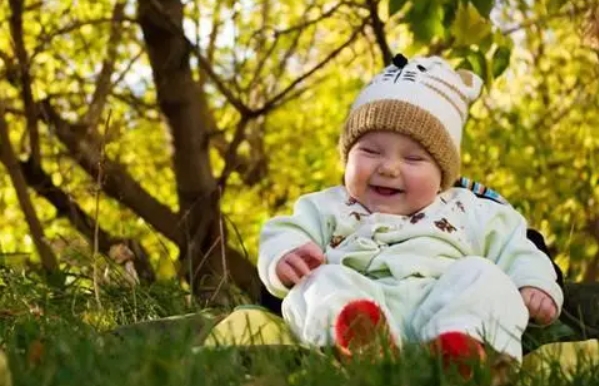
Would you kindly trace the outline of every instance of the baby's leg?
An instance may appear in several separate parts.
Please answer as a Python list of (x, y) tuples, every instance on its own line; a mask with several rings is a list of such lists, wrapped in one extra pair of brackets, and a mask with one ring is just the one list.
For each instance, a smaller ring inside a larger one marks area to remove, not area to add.
[(507, 354), (520, 362), (522, 358), (521, 337), (528, 320), (528, 312), (518, 290), (508, 276), (498, 267), (487, 259), (479, 257), (469, 257), (458, 261), (440, 278), (414, 315), (411, 324), (422, 342), (431, 341), (445, 332), (464, 332), (479, 341), (487, 343), (496, 351)]
[[(376, 323), (380, 319), (388, 324), (392, 336), (399, 337), (395, 330), (393, 319), (385, 305), (383, 292), (375, 282), (353, 270), (340, 265), (323, 265), (314, 271), (291, 290), (284, 300), (282, 306), (282, 313), (284, 318), (297, 337), (303, 342), (317, 346), (327, 346), (344, 339), (340, 330), (348, 319), (354, 319), (357, 314), (362, 313)], [(377, 317), (376, 313), (383, 313)]]

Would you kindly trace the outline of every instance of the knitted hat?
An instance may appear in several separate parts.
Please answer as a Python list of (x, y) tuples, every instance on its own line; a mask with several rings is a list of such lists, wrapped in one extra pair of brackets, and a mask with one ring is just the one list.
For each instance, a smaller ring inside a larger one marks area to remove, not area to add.
[(479, 96), (483, 81), (472, 72), (465, 70), (454, 71), (449, 64), (439, 57), (418, 58), (408, 61), (402, 54), (395, 56), (392, 64), (374, 78), (361, 92), (352, 106), (339, 142), (339, 146), (344, 164), (350, 149), (361, 136), (370, 131), (391, 131), (406, 135), (418, 142), (428, 151), (438, 164), (442, 172), (442, 190), (450, 188), (459, 175), (460, 163), (460, 145), (463, 127), (466, 121), (470, 104)]

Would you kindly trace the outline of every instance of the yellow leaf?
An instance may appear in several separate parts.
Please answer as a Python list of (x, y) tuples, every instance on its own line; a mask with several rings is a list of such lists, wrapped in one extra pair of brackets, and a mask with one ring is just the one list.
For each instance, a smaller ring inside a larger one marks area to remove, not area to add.
[(455, 42), (457, 46), (468, 46), (476, 43), (482, 40), (491, 33), (491, 26), (488, 20), (481, 16), (474, 5), (471, 3), (465, 4), (460, 1), (454, 22), (451, 27), (451, 31), (455, 38)]
[(176, 263), (167, 256), (161, 256), (158, 262), (158, 266), (156, 270), (156, 274), (159, 279), (163, 280), (172, 278), (176, 276), (177, 270)]

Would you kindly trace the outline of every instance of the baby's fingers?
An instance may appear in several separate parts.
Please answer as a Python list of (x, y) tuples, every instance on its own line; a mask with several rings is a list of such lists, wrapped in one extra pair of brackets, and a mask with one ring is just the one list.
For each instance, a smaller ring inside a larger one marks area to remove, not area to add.
[(284, 285), (288, 287), (293, 284), (297, 284), (300, 280), (300, 278), (293, 267), (286, 260), (282, 260), (277, 266), (276, 271), (279, 278)]
[(313, 269), (319, 266), (324, 263), (326, 259), (324, 254), (320, 247), (314, 243), (310, 242), (301, 247), (297, 252), (299, 254), (308, 262), (309, 266)]
[(304, 276), (309, 274), (311, 271), (311, 269), (302, 256), (296, 255), (298, 254), (293, 254), (289, 259), (287, 259), (288, 263), (292, 266), (299, 277), (300, 278)]
[(536, 313), (535, 318), (538, 323), (544, 325), (549, 323), (554, 320), (557, 313), (557, 309), (553, 301), (550, 297), (545, 296), (542, 299)]

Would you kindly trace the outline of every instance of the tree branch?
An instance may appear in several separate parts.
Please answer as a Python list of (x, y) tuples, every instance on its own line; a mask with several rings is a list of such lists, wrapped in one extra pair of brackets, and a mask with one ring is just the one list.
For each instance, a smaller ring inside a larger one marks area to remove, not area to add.
[(384, 22), (379, 18), (378, 10), (379, 0), (367, 0), (371, 21), (371, 25), (373, 29), (375, 36), (376, 41), (378, 46), (381, 51), (381, 58), (385, 66), (391, 62), (393, 55), (387, 41), (384, 29)]
[(82, 120), (83, 123), (93, 127), (98, 124), (101, 114), (104, 109), (108, 95), (112, 87), (111, 77), (114, 72), (118, 46), (122, 35), (122, 26), (119, 21), (123, 18), (124, 12), (125, 2), (121, 2), (116, 4), (113, 10), (111, 27), (108, 41), (106, 45), (107, 49), (107, 55), (103, 62), (101, 70), (98, 76), (95, 89), (90, 106)]
[[(222, 234), (218, 185), (214, 177), (209, 154), (209, 133), (215, 132), (214, 118), (207, 102), (207, 97), (193, 79), (189, 58), (194, 46), (186, 39), (182, 32), (183, 6), (180, 0), (139, 0), (137, 11), (153, 73), (160, 108), (167, 118), (174, 145), (173, 163), (176, 180), (180, 222), (183, 241), (178, 243), (180, 254), (179, 259), (183, 262), (180, 274), (190, 282), (193, 292), (201, 296), (212, 283), (218, 289), (224, 275), (230, 274), (237, 285), (249, 294), (257, 294), (257, 273), (251, 262), (229, 248), (225, 254), (228, 263), (224, 264), (224, 258), (215, 244), (227, 242)], [(204, 69), (218, 88), (224, 88), (224, 84), (219, 80), (215, 83), (210, 68), (202, 57)], [(234, 98), (229, 101), (241, 110), (241, 116), (249, 110)], [(196, 277), (196, 268), (200, 270)], [(212, 298), (212, 292), (207, 300)]]
[(328, 54), (322, 61), (318, 63), (312, 68), (294, 80), (284, 89), (268, 101), (260, 108), (251, 112), (248, 117), (257, 117), (267, 112), (276, 107), (279, 102), (291, 91), (299, 84), (306, 79), (319, 70), (336, 57), (347, 47), (355, 41), (357, 36), (361, 33), (367, 24), (367, 20), (365, 18), (361, 24), (344, 43)]
[(294, 32), (303, 30), (308, 27), (328, 18), (333, 16), (334, 13), (342, 6), (348, 3), (344, 1), (340, 1), (340, 2), (336, 4), (327, 11), (322, 13), (321, 15), (313, 19), (307, 20), (303, 22), (285, 29), (279, 30), (275, 30), (274, 33), (276, 38), (280, 36)]
[(9, 0), (11, 10), (10, 23), (11, 34), (18, 63), (21, 95), (27, 117), (27, 131), (29, 135), (29, 141), (33, 162), (41, 163), (41, 157), (39, 133), (37, 122), (37, 115), (31, 87), (31, 77), (29, 71), (30, 60), (24, 44), (23, 18), (22, 20), (23, 12), (24, 0)]
[[(159, 1), (155, 0), (145, 0), (144, 4), (150, 6), (143, 14), (146, 23), (152, 23), (153, 27), (156, 32), (160, 29), (176, 34), (187, 45), (187, 49), (194, 53), (197, 59), (200, 67), (212, 81), (217, 89), (223, 94), (227, 100), (232, 105), (243, 115), (249, 113), (249, 108), (226, 87), (224, 82), (216, 73), (210, 64), (209, 60), (201, 54), (201, 50), (200, 46), (192, 43), (186, 36), (182, 28), (165, 9)], [(145, 22), (141, 19), (140, 24)]]
[[(288, 68), (287, 65), (288, 62), (296, 52), (297, 47), (299, 44), (301, 36), (303, 31), (299, 31), (290, 39), (291, 41), (288, 47), (282, 57), (281, 62), (273, 76), (274, 79), (280, 79)], [(273, 44), (272, 51), (266, 53), (265, 62), (266, 62), (270, 56), (271, 58), (275, 48), (275, 44)], [(258, 74), (256, 74), (252, 80), (252, 82), (258, 82)], [(257, 88), (253, 83), (249, 90), (256, 90)], [(264, 103), (263, 102), (266, 96), (266, 95), (261, 95), (261, 99), (260, 102)], [(314, 32), (311, 39), (314, 39), (315, 32)], [(266, 94), (266, 92), (262, 93)]]
[[(57, 216), (67, 218), (75, 228), (80, 233), (90, 241), (94, 239), (96, 227), (96, 221), (90, 216), (73, 200), (66, 193), (53, 183), (51, 177), (38, 165), (29, 160), (18, 163), (28, 185), (34, 189), (40, 196), (45, 198), (49, 203), (53, 205), (57, 212)], [(143, 281), (150, 283), (155, 280), (154, 272), (150, 264), (148, 254), (137, 241), (129, 239), (115, 238), (102, 228), (98, 227), (97, 237), (100, 252), (108, 256), (112, 247), (122, 244), (127, 245), (134, 253), (135, 257), (133, 263), (137, 273)]]
[(46, 274), (52, 274), (58, 271), (59, 266), (56, 258), (52, 250), (46, 240), (43, 229), (27, 191), (27, 184), (19, 166), (18, 160), (11, 146), (8, 130), (8, 126), (5, 118), (4, 103), (0, 100), (0, 158), (5, 165), (10, 177), (22, 210), (39, 254), (43, 268)]
[(95, 179), (100, 173), (99, 167), (103, 167), (104, 179), (102, 188), (104, 192), (129, 208), (141, 217), (153, 227), (178, 245), (183, 241), (178, 225), (177, 216), (165, 205), (159, 202), (144, 189), (139, 184), (125, 169), (125, 167), (107, 158), (101, 166), (101, 157), (100, 150), (101, 142), (91, 131), (87, 132), (87, 126), (73, 125), (62, 119), (52, 106), (49, 100), (44, 100), (40, 107), (42, 120), (52, 126), (56, 135), (68, 149), (71, 155), (84, 170)]
[[(251, 181), (252, 177), (248, 175), (254, 172), (255, 166), (251, 164), (252, 162), (249, 157), (243, 156), (245, 155), (236, 154), (237, 162), (236, 171), (241, 175), (244, 181), (249, 178)], [(228, 151), (230, 144), (226, 141), (222, 132), (218, 132), (211, 136), (210, 141), (211, 145), (215, 148), (220, 156), (224, 159), (226, 159)], [(220, 181), (219, 182), (219, 186), (221, 186)], [(225, 185), (221, 185), (226, 187), (226, 182)]]
[(220, 177), (218, 184), (223, 192), (228, 178), (233, 171), (234, 171), (237, 166), (237, 160), (238, 162), (237, 153), (239, 146), (245, 138), (245, 130), (249, 121), (246, 117), (242, 117), (238, 123), (233, 139), (229, 145), (224, 158), (225, 165)]
[(136, 23), (136, 20), (123, 15), (120, 19), (115, 19), (112, 17), (108, 18), (104, 17), (90, 20), (76, 20), (65, 26), (50, 32), (47, 32), (40, 36), (37, 44), (33, 50), (32, 58), (41, 53), (52, 40), (58, 36), (70, 33), (85, 26), (94, 26), (106, 23), (113, 23), (116, 21), (123, 23), (124, 22)]

